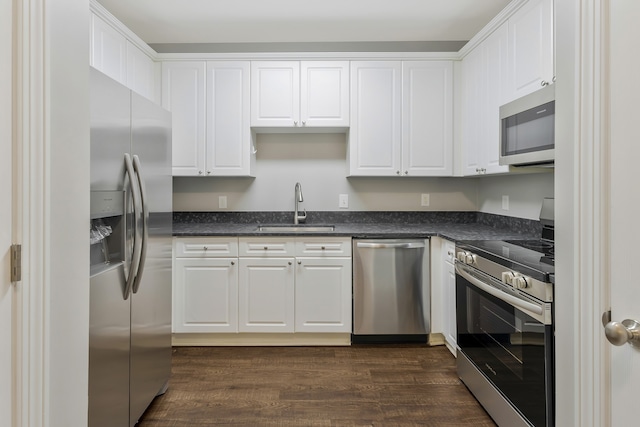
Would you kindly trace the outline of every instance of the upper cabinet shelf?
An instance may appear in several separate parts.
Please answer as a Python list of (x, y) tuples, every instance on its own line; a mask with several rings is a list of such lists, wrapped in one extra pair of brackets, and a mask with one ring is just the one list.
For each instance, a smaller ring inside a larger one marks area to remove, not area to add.
[(251, 126), (259, 130), (269, 128), (289, 129), (300, 131), (306, 128), (339, 128), (346, 129), (349, 125), (349, 61), (251, 61)]

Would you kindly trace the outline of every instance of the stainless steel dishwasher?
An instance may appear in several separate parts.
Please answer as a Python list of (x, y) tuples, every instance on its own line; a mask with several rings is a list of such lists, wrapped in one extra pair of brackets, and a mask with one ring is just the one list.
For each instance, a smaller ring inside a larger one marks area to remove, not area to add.
[(354, 278), (353, 301), (353, 335), (352, 339), (353, 343), (374, 342), (426, 342), (430, 327), (430, 284), (429, 239), (353, 239), (353, 274)]

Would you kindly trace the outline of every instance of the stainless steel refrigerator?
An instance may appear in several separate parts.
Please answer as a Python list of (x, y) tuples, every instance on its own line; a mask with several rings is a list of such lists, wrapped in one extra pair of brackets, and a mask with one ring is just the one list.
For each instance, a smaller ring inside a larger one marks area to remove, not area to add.
[(171, 114), (159, 106), (133, 92), (91, 67), (90, 107), (91, 111), (91, 221), (90, 252), (91, 264), (90, 297), (89, 382), (89, 426), (129, 427), (135, 425), (155, 396), (164, 393), (168, 384), (171, 366), (172, 188), (171, 165)]

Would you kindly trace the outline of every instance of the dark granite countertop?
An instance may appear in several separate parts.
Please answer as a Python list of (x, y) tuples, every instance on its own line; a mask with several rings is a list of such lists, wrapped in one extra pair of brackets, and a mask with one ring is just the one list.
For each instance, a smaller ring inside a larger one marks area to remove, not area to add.
[(174, 212), (173, 236), (341, 236), (361, 238), (418, 238), (438, 236), (454, 241), (463, 240), (488, 240), (525, 239), (540, 236), (541, 227), (538, 221), (474, 212), (352, 212), (318, 212), (308, 216), (307, 225), (334, 225), (334, 231), (326, 232), (301, 231), (297, 232), (265, 232), (258, 229), (259, 225), (292, 225), (292, 213), (284, 212), (252, 212), (225, 213), (213, 212), (207, 213)]

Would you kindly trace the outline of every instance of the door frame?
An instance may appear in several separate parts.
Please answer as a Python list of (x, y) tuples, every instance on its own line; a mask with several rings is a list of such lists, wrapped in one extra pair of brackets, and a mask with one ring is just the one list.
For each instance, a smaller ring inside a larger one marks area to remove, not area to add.
[(559, 119), (556, 123), (556, 164), (555, 175), (556, 223), (556, 243), (559, 261), (556, 267), (556, 279), (560, 284), (555, 288), (556, 322), (556, 425), (592, 427), (610, 424), (610, 392), (609, 347), (603, 337), (600, 316), (610, 305), (608, 278), (609, 265), (608, 192), (609, 181), (608, 130), (608, 10), (609, 0), (589, 0), (561, 1), (555, 0), (556, 66), (557, 85), (556, 92), (556, 111)]

